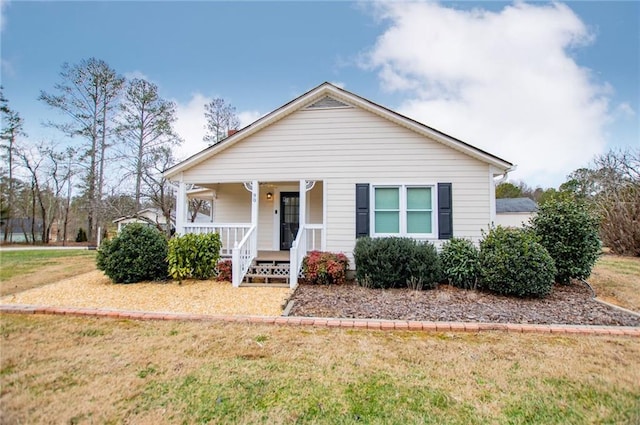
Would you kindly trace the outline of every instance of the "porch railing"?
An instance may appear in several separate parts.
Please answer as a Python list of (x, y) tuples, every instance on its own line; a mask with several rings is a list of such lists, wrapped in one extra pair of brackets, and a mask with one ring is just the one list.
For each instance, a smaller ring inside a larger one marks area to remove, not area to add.
[(184, 233), (202, 234), (211, 233), (219, 233), (222, 246), (220, 252), (221, 256), (228, 257), (232, 256), (232, 252), (235, 244), (243, 239), (251, 227), (251, 223), (186, 223), (184, 226)]
[(290, 250), (290, 287), (295, 288), (298, 283), (298, 278), (302, 265), (303, 259), (309, 251), (318, 250), (322, 250), (322, 238), (323, 224), (307, 224), (300, 228)]
[(232, 252), (232, 283), (233, 287), (239, 287), (254, 259), (257, 255), (257, 230), (256, 226), (252, 226), (246, 233), (244, 237), (240, 242), (236, 242)]

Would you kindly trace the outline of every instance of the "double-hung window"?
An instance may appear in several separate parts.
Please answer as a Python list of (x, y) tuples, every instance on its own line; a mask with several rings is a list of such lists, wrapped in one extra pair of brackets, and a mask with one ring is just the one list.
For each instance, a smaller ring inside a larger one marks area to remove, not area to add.
[(374, 235), (391, 235), (417, 237), (435, 237), (434, 197), (435, 193), (433, 186), (425, 185), (378, 185), (373, 187), (373, 198), (372, 203), (374, 230)]

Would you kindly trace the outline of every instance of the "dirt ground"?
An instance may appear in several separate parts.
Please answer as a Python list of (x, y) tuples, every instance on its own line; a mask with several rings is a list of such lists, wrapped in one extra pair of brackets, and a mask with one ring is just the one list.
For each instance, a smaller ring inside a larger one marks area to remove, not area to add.
[(175, 312), (214, 315), (253, 315), (280, 316), (291, 290), (287, 288), (255, 287), (251, 288), (233, 288), (229, 282), (186, 280), (179, 284), (173, 281), (163, 282), (144, 282), (133, 284), (114, 284), (100, 271), (94, 271), (54, 283), (0, 298), (0, 304), (19, 304), (110, 309), (157, 312)]

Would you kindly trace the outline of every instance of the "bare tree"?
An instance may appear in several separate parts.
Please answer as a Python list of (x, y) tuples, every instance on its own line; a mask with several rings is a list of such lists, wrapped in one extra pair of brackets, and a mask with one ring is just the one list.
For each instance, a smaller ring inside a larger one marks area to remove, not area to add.
[[(8, 238), (12, 242), (12, 233), (11, 222), (14, 217), (13, 208), (15, 194), (14, 169), (14, 158), (17, 136), (24, 135), (23, 128), (23, 121), (19, 114), (11, 109), (8, 104), (8, 100), (4, 96), (3, 89), (0, 85), (0, 113), (1, 121), (0, 140), (2, 140), (3, 157), (6, 158), (8, 178), (7, 183), (6, 204), (0, 205), (0, 210), (5, 226), (3, 239), (6, 243)], [(3, 201), (6, 196), (2, 196)]]
[(174, 165), (175, 161), (171, 149), (165, 146), (154, 151), (150, 159), (149, 166), (143, 175), (143, 180), (145, 184), (146, 196), (153, 206), (161, 210), (167, 224), (166, 228), (160, 230), (165, 230), (169, 237), (172, 231), (171, 225), (172, 221), (172, 212), (175, 208), (175, 189), (167, 179), (163, 175), (164, 170)]
[(207, 132), (203, 139), (208, 145), (213, 145), (226, 138), (230, 130), (236, 130), (240, 127), (240, 122), (234, 107), (227, 103), (221, 98), (215, 98), (205, 106), (206, 128)]
[(85, 142), (81, 158), (84, 163), (86, 173), (83, 186), (88, 202), (88, 218), (87, 230), (89, 240), (94, 240), (99, 220), (99, 210), (104, 182), (106, 154), (112, 130), (113, 115), (124, 81), (105, 61), (91, 58), (74, 65), (64, 63), (60, 75), (62, 81), (54, 85), (56, 95), (41, 91), (39, 99), (49, 106), (62, 112), (68, 119), (63, 122), (50, 122), (49, 124), (71, 137), (81, 137)]
[(145, 170), (152, 165), (151, 160), (158, 149), (181, 143), (180, 137), (174, 132), (172, 126), (176, 119), (176, 105), (159, 97), (157, 85), (142, 79), (132, 79), (127, 86), (124, 100), (121, 106), (121, 115), (117, 129), (118, 136), (123, 142), (124, 156), (127, 160), (129, 171), (135, 178), (135, 199), (137, 211), (141, 208), (142, 187)]

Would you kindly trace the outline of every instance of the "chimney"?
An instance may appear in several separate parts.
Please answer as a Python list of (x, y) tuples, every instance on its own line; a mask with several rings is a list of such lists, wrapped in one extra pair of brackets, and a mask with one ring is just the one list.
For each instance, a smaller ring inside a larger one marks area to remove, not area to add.
[(229, 129), (227, 133), (227, 137), (229, 137), (238, 132), (238, 130), (236, 129)]

